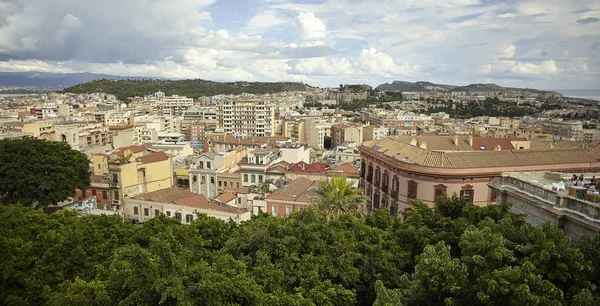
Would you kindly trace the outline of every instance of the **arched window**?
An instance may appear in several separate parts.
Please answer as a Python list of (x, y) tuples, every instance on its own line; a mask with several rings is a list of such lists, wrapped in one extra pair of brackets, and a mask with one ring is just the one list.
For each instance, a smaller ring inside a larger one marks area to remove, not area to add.
[(439, 184), (434, 186), (434, 201), (437, 201), (438, 198), (446, 194), (447, 190), (447, 186), (446, 186), (442, 184)]
[(460, 192), (460, 197), (470, 202), (473, 202), (474, 200), (474, 189), (472, 185), (468, 184), (464, 186), (463, 186)]

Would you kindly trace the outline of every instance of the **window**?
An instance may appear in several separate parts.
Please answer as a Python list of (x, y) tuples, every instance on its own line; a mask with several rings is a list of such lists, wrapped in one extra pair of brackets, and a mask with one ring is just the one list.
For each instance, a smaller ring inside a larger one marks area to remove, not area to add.
[(182, 214), (180, 213), (175, 213), (175, 216), (177, 220), (182, 221)]
[(237, 188), (240, 188), (240, 184), (238, 181), (236, 184)]
[(272, 205), (272, 214), (273, 216), (277, 216), (277, 205)]
[(206, 178), (207, 177), (203, 176), (201, 178), (201, 184), (205, 184), (206, 182)]
[(160, 214), (160, 210), (159, 209), (155, 209), (155, 216), (159, 216)]
[(192, 176), (192, 180), (194, 183), (197, 182), (197, 177), (198, 176), (194, 175)]
[(198, 167), (201, 169), (205, 168), (204, 167), (204, 162), (203, 161), (199, 161), (198, 163)]
[(220, 179), (218, 182), (218, 186), (221, 187), (222, 187), (222, 182)]
[(460, 196), (461, 198), (467, 200), (465, 201), (473, 202), (474, 194), (473, 186), (468, 184), (464, 186), (463, 185), (461, 192), (460, 191)]
[(97, 191), (94, 189), (91, 191), (92, 195), (92, 196), (96, 196), (97, 195)]
[(247, 183), (248, 181), (248, 174), (244, 174), (244, 182)]
[(255, 183), (256, 181), (256, 175), (252, 175), (251, 178), (251, 183)]
[(442, 184), (439, 184), (434, 186), (434, 201), (437, 201), (437, 199), (445, 194), (446, 194), (447, 188), (448, 187)]
[(108, 192), (106, 191), (102, 191), (102, 195), (103, 199), (107, 199), (108, 197)]
[(114, 173), (113, 176), (113, 182), (118, 183), (119, 179), (118, 181), (118, 174)]
[(292, 212), (292, 206), (286, 206), (286, 215), (290, 215)]
[(87, 193), (87, 190), (83, 189), (85, 190), (82, 190), (82, 198), (85, 198)]
[(233, 182), (229, 182), (229, 186), (233, 188), (233, 184), (234, 186)]
[(114, 191), (114, 200), (118, 200), (120, 199), (119, 195), (119, 191)]
[(241, 204), (242, 200), (241, 202), (241, 198), (237, 198), (237, 203), (240, 204)]
[(209, 161), (207, 161), (206, 164), (207, 169), (211, 169), (211, 162)]
[(418, 184), (416, 182), (411, 180), (411, 181), (408, 182), (408, 190), (407, 195), (409, 199), (415, 199), (417, 196), (417, 188)]
[(171, 212), (169, 211), (167, 211), (166, 214), (169, 218), (171, 216)]
[(261, 183), (263, 182), (263, 175), (259, 175), (258, 178), (258, 182)]
[(214, 177), (210, 177), (210, 181), (212, 185), (213, 184), (214, 186), (215, 182), (215, 178)]
[(186, 214), (186, 222), (188, 222), (188, 223), (193, 221), (193, 215), (191, 214)]
[(148, 208), (144, 208), (144, 216), (149, 216), (149, 209)]
[(102, 169), (102, 165), (100, 164), (98, 164), (98, 169)]
[(491, 188), (490, 189), (490, 201), (491, 203), (495, 203), (496, 201), (497, 194), (495, 190)]
[(134, 215), (138, 215), (139, 213), (138, 207), (134, 207)]

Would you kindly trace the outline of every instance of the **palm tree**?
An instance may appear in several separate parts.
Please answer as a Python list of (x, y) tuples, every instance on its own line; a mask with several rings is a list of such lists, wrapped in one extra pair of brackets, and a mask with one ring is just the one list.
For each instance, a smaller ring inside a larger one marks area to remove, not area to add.
[(327, 213), (327, 220), (334, 219), (339, 219), (341, 215), (348, 213), (360, 213), (364, 212), (364, 207), (367, 199), (361, 195), (358, 189), (353, 188), (355, 181), (349, 180), (343, 176), (334, 176), (329, 180), (319, 183), (320, 189), (315, 192), (312, 197), (312, 206)]

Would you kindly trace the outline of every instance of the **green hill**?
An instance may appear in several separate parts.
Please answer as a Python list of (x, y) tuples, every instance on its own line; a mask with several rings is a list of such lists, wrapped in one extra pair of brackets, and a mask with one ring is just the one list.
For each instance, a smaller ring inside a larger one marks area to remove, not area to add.
[(305, 90), (307, 85), (302, 83), (284, 82), (217, 82), (199, 79), (181, 80), (113, 80), (101, 79), (73, 86), (65, 89), (64, 92), (77, 93), (88, 93), (101, 92), (109, 94), (114, 94), (119, 100), (124, 100), (128, 97), (141, 96), (155, 93), (161, 91), (168, 95), (176, 94), (193, 98), (223, 94), (239, 94), (243, 93), (260, 94), (288, 91), (300, 91)]

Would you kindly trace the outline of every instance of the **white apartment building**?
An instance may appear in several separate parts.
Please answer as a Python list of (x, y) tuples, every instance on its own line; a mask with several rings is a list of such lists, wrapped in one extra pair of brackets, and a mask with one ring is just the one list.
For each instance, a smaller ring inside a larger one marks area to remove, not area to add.
[(306, 139), (310, 146), (318, 150), (323, 149), (325, 137), (331, 137), (331, 129), (332, 123), (325, 120), (311, 119), (307, 120), (306, 119), (305, 130)]
[(580, 141), (584, 141), (583, 127), (581, 121), (544, 121), (543, 124), (543, 128), (551, 131), (553, 138), (560, 140)]
[(178, 116), (182, 115), (185, 111), (194, 105), (194, 101), (192, 98), (188, 98), (184, 96), (173, 95), (165, 97), (159, 101), (158, 105), (161, 113), (161, 115), (169, 115)]
[(274, 126), (275, 116), (274, 108), (270, 102), (262, 100), (246, 101), (239, 101), (227, 99), (219, 99), (217, 109), (217, 115), (219, 123), (219, 127), (223, 128), (225, 133), (243, 136), (275, 136)]

